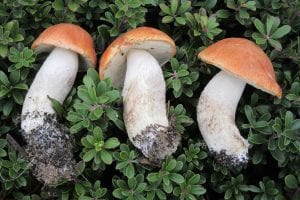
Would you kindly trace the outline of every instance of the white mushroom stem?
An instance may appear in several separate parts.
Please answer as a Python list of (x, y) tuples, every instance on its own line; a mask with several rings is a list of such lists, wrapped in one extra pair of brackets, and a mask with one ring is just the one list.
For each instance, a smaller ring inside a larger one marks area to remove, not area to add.
[(132, 49), (127, 54), (127, 69), (122, 93), (123, 97), (124, 111), (124, 119), (128, 135), (130, 139), (136, 147), (140, 149), (146, 157), (153, 161), (157, 161), (162, 159), (167, 155), (169, 155), (176, 151), (179, 140), (179, 136), (174, 133), (169, 133), (169, 122), (167, 117), (166, 104), (166, 88), (162, 70), (157, 61), (151, 54), (144, 50)]
[(238, 103), (246, 84), (245, 82), (223, 71), (221, 71), (211, 79), (203, 91), (200, 97), (197, 109), (197, 118), (199, 127), (202, 135), (209, 149), (216, 155), (217, 159), (227, 165), (240, 165), (248, 161), (248, 143), (241, 135), (235, 123), (235, 114)]
[[(22, 116), (26, 116), (31, 113), (43, 113), (54, 114), (55, 112), (52, 107), (51, 102), (48, 97), (48, 96), (57, 100), (62, 103), (70, 91), (72, 87), (75, 80), (78, 69), (78, 56), (75, 52), (68, 50), (60, 48), (55, 48), (50, 54), (45, 61), (36, 75), (25, 98), (22, 110)], [(26, 132), (30, 131), (43, 123), (43, 117), (26, 117), (21, 124), (21, 128)]]
[(35, 166), (33, 172), (37, 179), (41, 181), (46, 185), (56, 185), (62, 180), (72, 180), (74, 177), (74, 169), (75, 163), (72, 152), (73, 145), (72, 138), (69, 136), (68, 131), (63, 125), (58, 123), (54, 110), (48, 96), (57, 100), (62, 103), (71, 89), (77, 73), (78, 67), (78, 55), (71, 51), (60, 48), (55, 48), (47, 58), (38, 72), (27, 94), (23, 105), (21, 127), (23, 131), (23, 135), (27, 143), (26, 151), (28, 159), (33, 162)]

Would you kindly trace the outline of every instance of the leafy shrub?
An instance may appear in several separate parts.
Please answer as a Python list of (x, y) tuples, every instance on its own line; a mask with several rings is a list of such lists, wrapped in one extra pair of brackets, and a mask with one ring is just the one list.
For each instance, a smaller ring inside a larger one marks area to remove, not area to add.
[[(180, 0), (120, 0), (114, 1), (96, 0), (2, 0), (0, 4), (0, 179), (0, 199), (93, 199), (231, 199), (300, 199), (300, 193), (300, 39), (300, 3), (296, 0), (202, 0), (196, 1)], [(159, 28), (173, 38), (177, 46), (177, 54), (163, 68), (167, 88), (168, 114), (177, 129), (183, 135), (182, 144), (176, 153), (164, 160), (161, 168), (145, 165), (140, 152), (131, 145), (127, 138), (122, 118), (122, 102), (121, 91), (113, 87), (110, 79), (100, 80), (96, 70), (90, 70), (86, 73), (80, 73), (69, 95), (62, 106), (54, 99), (50, 99), (62, 122), (66, 123), (75, 138), (75, 159), (79, 162), (75, 182), (63, 183), (54, 188), (45, 188), (42, 183), (37, 182), (30, 171), (31, 163), (24, 158), (20, 152), (16, 152), (11, 143), (6, 139), (8, 134), (21, 144), (25, 145), (19, 130), (20, 124), (20, 115), (25, 95), (35, 75), (45, 58), (43, 54), (37, 56), (30, 46), (39, 33), (47, 27), (62, 22), (78, 24), (87, 30), (93, 37), (97, 54), (101, 56), (108, 44), (125, 31), (143, 25)], [(211, 157), (198, 129), (196, 117), (196, 105), (201, 92), (210, 79), (219, 70), (198, 60), (196, 56), (201, 49), (221, 39), (229, 37), (244, 37), (253, 41), (263, 49), (271, 59), (275, 68), (276, 77), (283, 90), (283, 99), (277, 99), (252, 87), (247, 87), (239, 104), (236, 115), (237, 124), (242, 134), (250, 143), (250, 162), (245, 168), (227, 168), (219, 164)]]

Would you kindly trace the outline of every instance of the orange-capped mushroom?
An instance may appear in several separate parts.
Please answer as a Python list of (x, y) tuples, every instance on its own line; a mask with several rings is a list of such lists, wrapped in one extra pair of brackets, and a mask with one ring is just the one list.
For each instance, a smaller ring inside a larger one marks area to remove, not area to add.
[(127, 132), (130, 140), (144, 155), (153, 164), (159, 164), (166, 156), (175, 152), (180, 141), (181, 137), (170, 124), (167, 116), (166, 103), (166, 88), (161, 66), (167, 62), (176, 52), (176, 48), (172, 39), (167, 35), (161, 31), (150, 27), (140, 27), (123, 34), (110, 44), (101, 57), (99, 68), (101, 78), (111, 77), (113, 85), (124, 88), (122, 92), (124, 109), (123, 116)]
[(216, 42), (199, 53), (198, 57), (205, 62), (213, 65), (223, 70), (215, 75), (206, 86), (202, 92), (199, 101), (197, 109), (197, 118), (199, 127), (202, 135), (210, 150), (222, 164), (231, 166), (242, 165), (248, 162), (248, 142), (241, 136), (239, 131), (235, 124), (235, 114), (238, 103), (247, 82), (248, 83), (260, 89), (276, 96), (280, 98), (282, 94), (281, 88), (276, 81), (273, 67), (271, 62), (267, 55), (255, 44), (247, 39), (239, 38), (229, 38)]

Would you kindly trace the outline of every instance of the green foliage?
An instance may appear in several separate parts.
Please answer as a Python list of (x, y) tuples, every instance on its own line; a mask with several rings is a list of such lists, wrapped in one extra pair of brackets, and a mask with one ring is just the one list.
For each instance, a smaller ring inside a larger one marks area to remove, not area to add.
[(79, 85), (77, 93), (79, 100), (74, 103), (73, 107), (74, 109), (68, 113), (67, 119), (71, 122), (72, 126), (69, 130), (73, 133), (76, 133), (83, 129), (87, 129), (88, 131), (92, 132), (96, 126), (99, 126), (102, 130), (106, 130), (108, 126), (110, 121), (123, 130), (124, 125), (120, 118), (120, 110), (115, 106), (120, 102), (121, 98), (120, 92), (112, 87), (111, 81), (107, 79), (103, 81), (100, 81), (98, 74), (94, 69), (89, 69), (86, 76), (83, 79), (84, 85)]
[(118, 199), (125, 199), (140, 200), (144, 200), (146, 199), (143, 193), (143, 192), (146, 188), (146, 183), (144, 183), (144, 176), (141, 174), (139, 174), (135, 176), (137, 177), (128, 178), (127, 182), (123, 180), (117, 179), (116, 178), (113, 182), (117, 189), (116, 188), (113, 192), (113, 196)]
[(133, 178), (135, 174), (135, 170), (136, 171), (134, 163), (138, 163), (138, 158), (139, 154), (134, 150), (130, 150), (130, 148), (125, 144), (121, 144), (120, 148), (120, 152), (116, 152), (114, 153), (114, 157), (117, 161), (116, 169), (122, 172), (125, 176), (129, 178)]
[[(300, 77), (300, 2), (296, 0), (201, 0), (197, 1), (183, 0), (119, 0), (115, 1), (101, 0), (2, 0), (0, 6), (0, 199), (36, 200), (43, 199), (78, 199), (82, 200), (103, 199), (145, 199), (149, 200), (164, 199), (256, 199), (289, 199), (296, 200), (300, 199)], [(75, 181), (65, 182), (49, 191), (35, 179), (30, 171), (31, 162), (17, 153), (6, 138), (8, 133), (25, 147), (20, 130), (20, 115), (25, 95), (35, 75), (46, 57), (47, 53), (37, 55), (30, 47), (39, 34), (46, 28), (56, 23), (71, 23), (79, 25), (92, 35), (98, 59), (113, 40), (126, 31), (139, 26), (148, 26), (158, 28), (174, 39), (177, 51), (176, 55), (162, 67), (167, 89), (166, 99), (168, 114), (171, 123), (182, 136), (181, 144), (175, 154), (164, 160), (161, 167), (147, 165), (147, 161), (128, 139), (122, 117), (122, 107), (121, 88), (114, 88), (110, 79), (99, 80), (98, 69), (90, 69), (86, 72), (79, 72), (69, 96), (62, 104), (50, 96), (48, 97), (61, 122), (67, 126), (74, 137), (74, 159), (79, 162)], [(276, 79), (283, 90), (283, 97), (279, 99), (251, 86), (247, 86), (239, 103), (235, 116), (237, 125), (241, 133), (250, 142), (248, 166), (241, 168), (227, 168), (214, 161), (199, 131), (196, 113), (198, 99), (205, 86), (218, 69), (197, 59), (198, 52), (215, 42), (227, 37), (242, 37), (253, 41), (261, 47), (270, 58), (274, 66)]]
[(101, 188), (101, 183), (98, 179), (94, 184), (90, 184), (92, 183), (88, 181), (83, 181), (79, 183), (76, 183), (74, 187), (75, 191), (73, 192), (75, 193), (74, 196), (76, 199), (83, 200), (91, 200), (95, 199), (102, 200), (106, 199), (105, 196), (107, 192), (107, 189), (105, 188)]
[(191, 14), (190, 12), (185, 13), (185, 17), (189, 28), (189, 33), (191, 37), (197, 37), (199, 36), (213, 40), (215, 36), (219, 35), (222, 31), (222, 29), (218, 28), (219, 24), (217, 21), (216, 17), (212, 15), (208, 17), (206, 10), (202, 8), (201, 8), (198, 13)]
[(181, 200), (185, 199), (194, 200), (199, 199), (199, 196), (205, 194), (206, 192), (206, 190), (202, 185), (200, 185), (205, 183), (205, 178), (202, 176), (198, 174), (195, 174), (191, 171), (187, 171), (184, 178), (185, 178), (183, 183), (182, 183), (178, 186), (174, 188), (173, 192), (175, 196), (179, 196)]
[(101, 164), (103, 161), (103, 163), (108, 165), (112, 164), (113, 159), (111, 150), (112, 150), (119, 146), (120, 144), (119, 140), (115, 137), (112, 137), (105, 140), (101, 129), (100, 127), (95, 127), (93, 131), (93, 133), (81, 138), (81, 143), (82, 143), (84, 147), (83, 152), (83, 158), (84, 162), (88, 162), (92, 160), (96, 166)]
[(22, 34), (20, 29), (19, 28), (19, 23), (17, 20), (13, 20), (1, 25), (0, 26), (0, 56), (2, 57), (6, 57), (8, 53), (8, 48), (14, 43), (19, 42), (24, 40), (24, 36)]
[(277, 17), (272, 16), (268, 16), (265, 22), (266, 23), (264, 23), (258, 19), (254, 19), (254, 24), (256, 28), (259, 32), (255, 32), (252, 34), (252, 38), (255, 39), (256, 43), (265, 47), (266, 47), (268, 43), (270, 45), (277, 50), (280, 51), (282, 50), (282, 46), (280, 42), (277, 40), (288, 34), (291, 30), (291, 26), (287, 25), (282, 25), (284, 26), (279, 27), (280, 23), (280, 19)]
[(179, 173), (178, 172), (182, 169), (183, 165), (184, 164), (180, 161), (175, 161), (177, 160), (170, 158), (172, 157), (168, 157), (163, 163), (161, 168), (158, 172), (152, 173), (151, 173), (147, 176), (147, 180), (150, 182), (158, 184), (162, 186), (164, 192), (168, 194), (172, 192), (173, 190), (174, 184), (180, 184), (184, 182), (184, 177)]
[(185, 64), (180, 64), (176, 58), (172, 58), (170, 61), (171, 66), (170, 70), (166, 70), (164, 74), (164, 75), (166, 79), (166, 83), (167, 89), (171, 89), (172, 87), (175, 98), (181, 97), (183, 92), (187, 97), (192, 97), (193, 95), (193, 90), (195, 90), (197, 86), (197, 84), (195, 84), (195, 80), (196, 82), (200, 74), (196, 71), (191, 71), (189, 70), (187, 65)]
[(6, 141), (2, 140), (0, 142), (1, 151), (0, 164), (0, 179), (2, 191), (0, 192), (0, 196), (5, 195), (5, 191), (9, 191), (13, 189), (14, 188), (19, 188), (24, 187), (27, 185), (27, 181), (26, 176), (28, 176), (28, 172), (29, 164), (26, 160), (18, 155), (17, 154), (12, 148), (2, 149), (7, 145)]
[(165, 23), (169, 23), (174, 22), (174, 24), (175, 26), (184, 25), (186, 24), (186, 21), (184, 17), (184, 13), (185, 13), (191, 9), (191, 2), (189, 1), (185, 1), (181, 2), (178, 0), (170, 0), (168, 7), (165, 3), (163, 3), (159, 4), (161, 11), (160, 15), (165, 16), (162, 18), (162, 22)]
[(226, 3), (227, 7), (234, 10), (235, 12), (235, 16), (236, 20), (240, 22), (241, 24), (246, 25), (248, 21), (249, 24), (250, 15), (249, 12), (257, 10), (256, 9), (256, 3), (255, 1), (241, 0), (227, 0)]

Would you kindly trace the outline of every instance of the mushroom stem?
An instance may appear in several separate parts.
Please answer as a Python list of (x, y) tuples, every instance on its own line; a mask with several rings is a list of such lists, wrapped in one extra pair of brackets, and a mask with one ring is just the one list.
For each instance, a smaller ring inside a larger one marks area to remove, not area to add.
[[(24, 101), (22, 111), (22, 116), (35, 112), (39, 113), (43, 113), (54, 114), (55, 112), (48, 97), (48, 96), (57, 100), (62, 103), (70, 91), (75, 80), (76, 75), (78, 70), (78, 57), (75, 52), (57, 47), (51, 53), (47, 58), (36, 75), (34, 80), (31, 85)], [(43, 117), (37, 117), (30, 119), (30, 117), (26, 117), (23, 121), (22, 119), (21, 128), (26, 132), (28, 132), (40, 125)]]
[(228, 74), (227, 72), (221, 71), (212, 78), (203, 91), (200, 97), (197, 109), (197, 118), (199, 127), (202, 135), (209, 149), (222, 164), (229, 166), (233, 166), (242, 165), (248, 161), (248, 142), (241, 136), (239, 131), (235, 124), (235, 114), (238, 103), (246, 84), (244, 81)]
[(123, 92), (122, 90), (124, 109), (124, 119), (128, 135), (133, 144), (142, 151), (142, 152), (151, 162), (156, 163), (160, 162), (166, 156), (171, 154), (176, 151), (178, 145), (180, 140), (180, 135), (172, 130), (169, 126), (169, 122), (167, 116), (166, 103), (166, 87), (162, 71), (156, 59), (151, 54), (144, 50), (132, 49), (127, 53), (127, 69), (125, 78)]
[(72, 148), (73, 144), (66, 128), (57, 122), (56, 115), (51, 105), (51, 102), (48, 98), (48, 96), (57, 100), (62, 103), (71, 89), (77, 73), (78, 67), (78, 57), (76, 53), (72, 51), (60, 48), (55, 48), (47, 58), (38, 72), (25, 98), (22, 110), (22, 119), (21, 126), (27, 145), (27, 149), (26, 150), (29, 158), (34, 161), (36, 166), (34, 172), (38, 178), (48, 185), (55, 184), (61, 179), (65, 178), (70, 180), (74, 170), (73, 168), (74, 163), (72, 153)]

